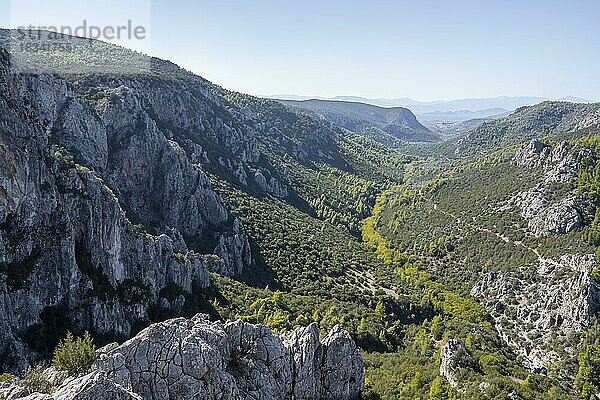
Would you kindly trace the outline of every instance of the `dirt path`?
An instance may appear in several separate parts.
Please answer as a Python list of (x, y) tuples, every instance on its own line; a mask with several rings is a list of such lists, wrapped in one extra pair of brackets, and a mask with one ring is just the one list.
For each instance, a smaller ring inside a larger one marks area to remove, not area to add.
[[(359, 271), (351, 268), (346, 271), (346, 275), (356, 278), (359, 282), (360, 288), (369, 290), (374, 293), (378, 290), (383, 290), (387, 295), (396, 299), (400, 297), (395, 288), (387, 288), (377, 285), (375, 280), (375, 276), (369, 271)], [(363, 281), (361, 285), (359, 278), (362, 278)]]
[(480, 226), (473, 222), (463, 221), (461, 218), (450, 212), (442, 209), (439, 205), (423, 196), (422, 194), (419, 194), (420, 198), (426, 203), (432, 204), (433, 209), (455, 220), (459, 229), (462, 230), (464, 225), (473, 230), (488, 233), (494, 235), (506, 243), (508, 243), (518, 247), (521, 247), (535, 255), (540, 263), (549, 263), (559, 265), (556, 261), (546, 258), (540, 253), (538, 249), (531, 247), (519, 240), (513, 240), (501, 233), (497, 232), (485, 227)]

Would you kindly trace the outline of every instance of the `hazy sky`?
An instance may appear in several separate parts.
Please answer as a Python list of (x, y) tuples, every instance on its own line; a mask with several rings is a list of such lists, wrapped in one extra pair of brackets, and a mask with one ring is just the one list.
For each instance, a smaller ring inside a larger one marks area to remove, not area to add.
[[(70, 10), (69, 17), (143, 20), (149, 12), (149, 44), (143, 50), (160, 57), (169, 59), (227, 88), (254, 94), (292, 94), (321, 96), (354, 95), (369, 97), (411, 97), (422, 100), (509, 95), (560, 97), (571, 95), (600, 100), (600, 0), (443, 1), (261, 0), (153, 0), (138, 0), (140, 4), (147, 3), (146, 10), (118, 6), (131, 1), (99, 2), (83, 6), (81, 1), (12, 1), (12, 7), (20, 11), (10, 14), (11, 0), (0, 0), (5, 15), (0, 22), (5, 26), (29, 18), (33, 20), (48, 19), (48, 11), (35, 4), (61, 4)], [(63, 12), (51, 17), (59, 20)], [(81, 17), (77, 16), (78, 7), (82, 8)]]

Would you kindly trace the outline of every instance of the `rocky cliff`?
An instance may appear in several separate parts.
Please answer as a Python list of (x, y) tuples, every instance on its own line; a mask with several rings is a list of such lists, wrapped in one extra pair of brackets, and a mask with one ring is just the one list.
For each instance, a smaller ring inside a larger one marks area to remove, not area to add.
[[(339, 130), (277, 103), (229, 92), (170, 63), (101, 42), (86, 42), (68, 57), (54, 53), (32, 55), (34, 62), (45, 66), (37, 73), (31, 64), (26, 72), (13, 66), (8, 49), (11, 31), (0, 31), (0, 370), (16, 371), (46, 356), (68, 329), (77, 332), (88, 330), (103, 341), (127, 338), (140, 329), (167, 316), (190, 315), (210, 308), (203, 296), (210, 284), (209, 272), (232, 277), (245, 272), (251, 275), (254, 264), (249, 241), (241, 222), (230, 213), (220, 195), (212, 188), (210, 176), (252, 193), (307, 203), (295, 194), (284, 167), (274, 165), (273, 154), (306, 165), (324, 162), (344, 168), (348, 167), (336, 141)], [(72, 73), (80, 65), (107, 65), (112, 67), (82, 74)]]
[(536, 236), (546, 236), (552, 234), (563, 234), (568, 233), (582, 226), (591, 210), (591, 205), (570, 183), (577, 180), (579, 166), (577, 160), (582, 157), (587, 150), (579, 150), (579, 154), (572, 154), (577, 151), (566, 141), (552, 147), (538, 140), (533, 140), (514, 155), (514, 163), (520, 167), (532, 169), (538, 168), (542, 170), (543, 176), (535, 186), (518, 194), (513, 201), (520, 210), (521, 216), (528, 221), (529, 230)]
[[(22, 367), (40, 353), (66, 329), (89, 329), (99, 335), (126, 337), (157, 308), (181, 309), (194, 290), (209, 285), (208, 269), (234, 275), (250, 262), (249, 247), (241, 226), (229, 217), (220, 198), (214, 193), (204, 172), (192, 164), (177, 143), (168, 140), (139, 108), (134, 98), (123, 95), (97, 112), (82, 103), (64, 80), (49, 75), (29, 76), (11, 75), (5, 62), (1, 71), (8, 87), (0, 96), (0, 240), (0, 367), (13, 369)], [(208, 243), (209, 252), (189, 250), (192, 240)], [(160, 293), (170, 287), (179, 294), (168, 300)]]
[[(51, 395), (31, 394), (16, 382), (6, 383), (0, 390), (10, 400), (22, 398), (51, 400), (98, 399), (147, 399), (151, 400), (186, 399), (356, 399), (364, 386), (364, 373), (361, 359), (355, 344), (346, 332), (336, 325), (320, 342), (318, 326), (313, 324), (290, 333), (284, 337), (275, 336), (267, 327), (240, 322), (210, 322), (205, 315), (199, 314), (190, 320), (179, 318), (152, 325), (121, 345), (115, 343), (100, 349), (95, 371), (86, 375), (69, 378), (61, 382), (54, 382), (59, 388)], [(51, 380), (57, 375), (50, 368), (46, 373)]]
[[(17, 370), (47, 354), (66, 329), (77, 331), (87, 329), (100, 338), (124, 338), (161, 316), (201, 310), (203, 289), (210, 285), (209, 270), (227, 276), (235, 276), (252, 266), (251, 248), (241, 223), (229, 214), (221, 198), (212, 188), (207, 173), (211, 171), (238, 184), (281, 197), (288, 196), (287, 186), (277, 179), (258, 150), (257, 122), (225, 101), (223, 90), (166, 62), (153, 60), (156, 69), (174, 74), (178, 79), (141, 73), (137, 75), (20, 73), (12, 68), (9, 54), (0, 48), (0, 369)], [(101, 53), (115, 47), (97, 42)], [(116, 63), (138, 55), (132, 53), (120, 57)], [(270, 120), (266, 120), (261, 129), (268, 131)], [(1, 30), (0, 45), (8, 31)]]
[(457, 387), (459, 384), (459, 380), (458, 375), (460, 374), (460, 370), (464, 368), (472, 368), (474, 363), (464, 345), (461, 341), (455, 339), (449, 338), (440, 351), (440, 366), (439, 371), (440, 375), (444, 377), (452, 387)]

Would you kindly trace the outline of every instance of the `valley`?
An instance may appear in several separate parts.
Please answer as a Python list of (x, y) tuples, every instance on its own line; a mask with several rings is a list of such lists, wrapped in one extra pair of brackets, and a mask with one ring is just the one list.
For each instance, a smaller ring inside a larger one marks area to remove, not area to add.
[[(0, 30), (0, 115), (0, 374), (0, 398), (10, 400), (27, 396), (27, 390), (14, 394), (29, 366), (46, 365), (68, 331), (78, 337), (88, 331), (99, 350), (98, 374), (84, 376), (129, 398), (143, 395), (163, 399), (191, 396), (180, 380), (208, 396), (228, 398), (300, 398), (433, 399), (592, 399), (600, 390), (600, 275), (596, 260), (600, 239), (600, 104), (541, 102), (493, 120), (473, 121), (447, 127), (448, 135), (422, 124), (409, 108), (324, 100), (280, 101), (255, 97), (222, 88), (169, 62), (97, 41), (64, 59), (59, 51), (30, 61), (53, 67), (51, 71), (21, 73), (13, 67), (7, 44), (14, 31)], [(112, 72), (69, 74), (71, 64), (101, 65), (109, 59)], [(204, 361), (197, 368), (168, 361), (189, 344), (190, 353)], [(60, 381), (46, 399), (60, 399), (70, 381)], [(140, 358), (137, 348), (161, 350)], [(149, 371), (146, 364), (174, 373)]]

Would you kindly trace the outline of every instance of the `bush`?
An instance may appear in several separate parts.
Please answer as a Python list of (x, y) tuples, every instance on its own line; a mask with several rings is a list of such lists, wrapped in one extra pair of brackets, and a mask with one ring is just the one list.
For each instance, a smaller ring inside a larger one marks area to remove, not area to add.
[(55, 349), (52, 361), (53, 367), (60, 371), (65, 371), (70, 375), (88, 372), (96, 358), (96, 348), (89, 333), (85, 332), (83, 336), (76, 339), (68, 331), (66, 336)]
[(0, 383), (5, 382), (14, 378), (15, 378), (15, 376), (9, 373), (0, 373)]
[(27, 389), (30, 393), (34, 393), (51, 394), (55, 389), (51, 383), (48, 378), (44, 373), (44, 368), (41, 366), (36, 366), (36, 367), (27, 369), (27, 370), (19, 381), (19, 385)]

